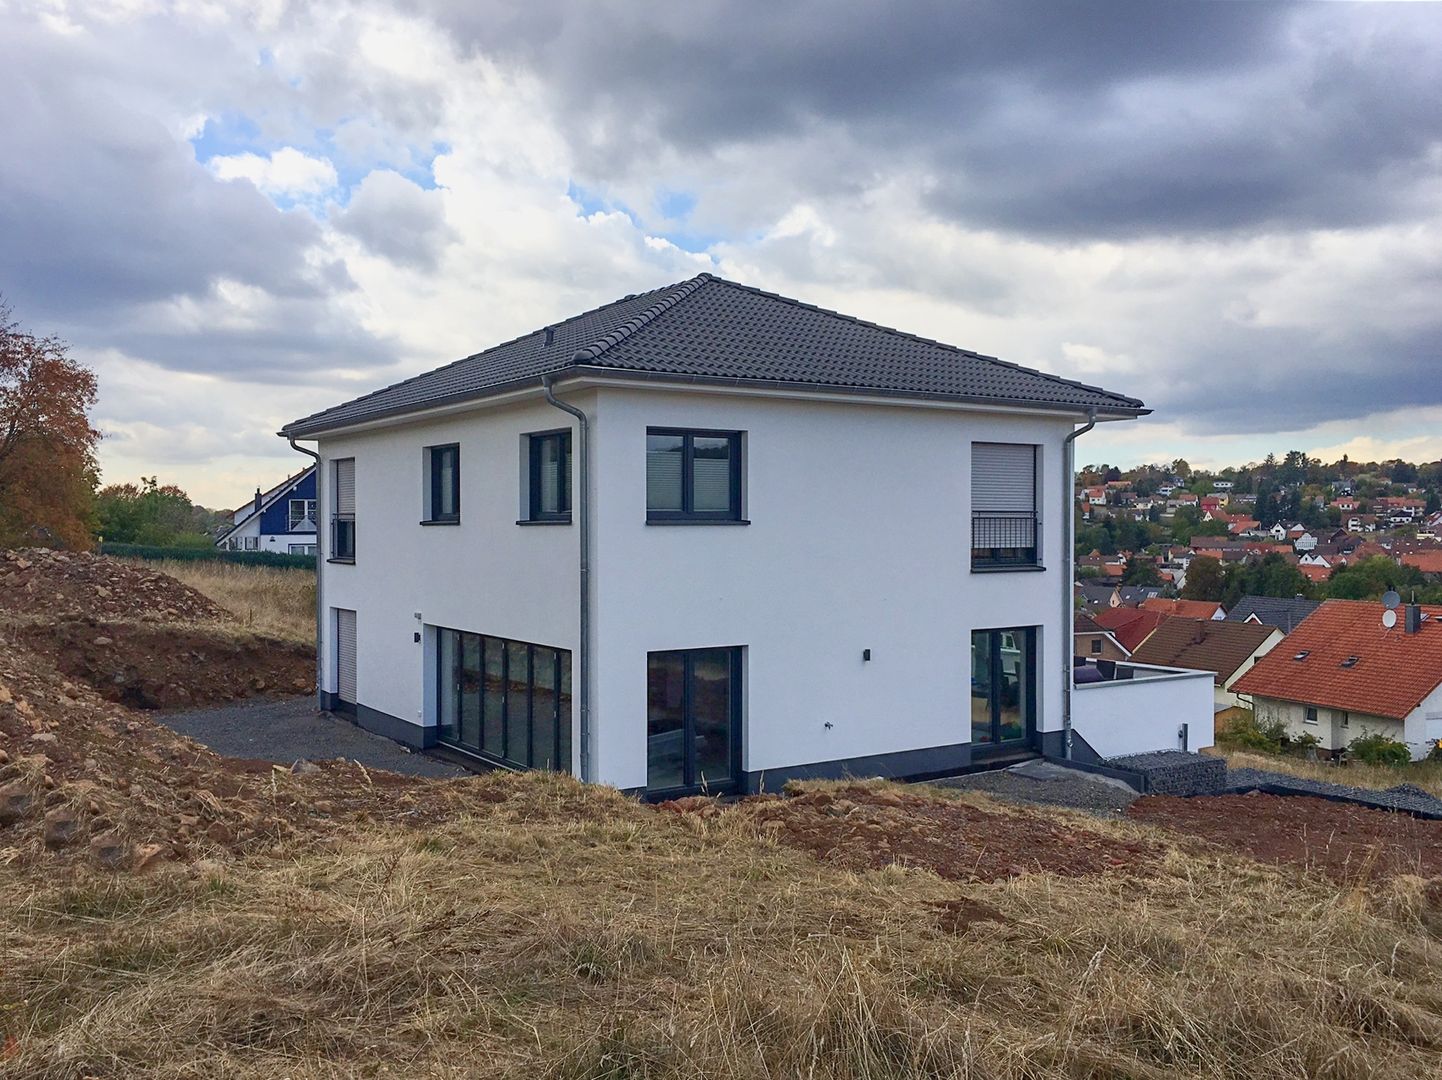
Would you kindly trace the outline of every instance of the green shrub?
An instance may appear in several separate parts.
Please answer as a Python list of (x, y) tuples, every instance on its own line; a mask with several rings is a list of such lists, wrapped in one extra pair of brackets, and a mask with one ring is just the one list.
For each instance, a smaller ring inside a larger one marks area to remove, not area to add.
[(1319, 737), (1310, 733), (1301, 734), (1287, 734), (1283, 736), (1283, 748), (1285, 752), (1296, 755), (1306, 757), (1310, 751), (1314, 751), (1322, 744)]
[(1259, 723), (1250, 711), (1230, 721), (1226, 732), (1218, 736), (1218, 741), (1231, 748), (1274, 753), (1279, 753), (1288, 742), (1288, 734), (1284, 723), (1275, 720)]
[(100, 553), (118, 557), (148, 560), (209, 561), (282, 568), (300, 568), (315, 569), (316, 556), (264, 551), (231, 551), (210, 547), (173, 547), (112, 543), (102, 543), (99, 547)]
[(1377, 733), (1357, 737), (1349, 743), (1348, 750), (1353, 759), (1367, 764), (1380, 765), (1405, 766), (1411, 762), (1411, 752), (1405, 744)]

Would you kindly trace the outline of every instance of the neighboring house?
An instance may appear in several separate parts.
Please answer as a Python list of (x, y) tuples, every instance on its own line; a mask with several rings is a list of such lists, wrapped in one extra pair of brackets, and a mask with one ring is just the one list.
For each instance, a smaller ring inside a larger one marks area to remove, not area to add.
[(1113, 635), (1122, 646), (1130, 652), (1134, 652), (1158, 626), (1167, 620), (1168, 616), (1160, 612), (1128, 607), (1116, 607), (1095, 612), (1092, 617), (1097, 624)]
[[(650, 796), (778, 788), (788, 777), (935, 774), (1024, 748), (1060, 751), (1071, 646), (1071, 436), (1090, 418), (1133, 418), (1147, 411), (1141, 402), (705, 275), (626, 298), (285, 426), (284, 436), (316, 442), (322, 464), (321, 685), (323, 705), (353, 714), (361, 725), (420, 747), (438, 744), (504, 766), (555, 769)], [(1152, 717), (1158, 746), (1176, 744), (1175, 719)]]
[(232, 512), (230, 525), (216, 537), (216, 547), (233, 551), (267, 551), (284, 554), (317, 555), (317, 516), (316, 469), (312, 466), (264, 492), (258, 489), (250, 503)]
[(1207, 671), (1214, 673), (1214, 703), (1219, 710), (1234, 708), (1239, 704), (1234, 688), (1239, 678), (1285, 637), (1282, 631), (1274, 627), (1243, 622), (1213, 621), (1190, 618), (1171, 618), (1161, 625), (1132, 653), (1132, 663)]
[(1442, 550), (1417, 550), (1399, 554), (1400, 564), (1413, 567), (1427, 574), (1442, 575)]
[(1101, 626), (1091, 617), (1084, 614), (1076, 614), (1074, 618), (1074, 640), (1073, 653), (1074, 657), (1087, 660), (1106, 660), (1117, 661), (1126, 660), (1131, 653), (1119, 642), (1113, 634)]
[(1272, 626), (1282, 630), (1284, 634), (1291, 634), (1301, 622), (1320, 606), (1320, 602), (1298, 596), (1291, 598), (1280, 598), (1248, 595), (1242, 597), (1227, 614), (1227, 620)]
[(1209, 620), (1221, 620), (1225, 618), (1225, 610), (1220, 603), (1198, 600), (1153, 598), (1143, 601), (1140, 605), (1142, 610), (1155, 611), (1165, 615), (1183, 618)]
[(1409, 607), (1395, 610), (1385, 621), (1382, 603), (1329, 599), (1295, 629), (1282, 647), (1275, 649), (1236, 682), (1236, 691), (1251, 697), (1258, 721), (1281, 721), (1293, 735), (1312, 734), (1319, 739), (1322, 750), (1341, 751), (1358, 736), (1376, 733), (1408, 744), (1415, 760), (1425, 756), (1442, 736), (1442, 608)]

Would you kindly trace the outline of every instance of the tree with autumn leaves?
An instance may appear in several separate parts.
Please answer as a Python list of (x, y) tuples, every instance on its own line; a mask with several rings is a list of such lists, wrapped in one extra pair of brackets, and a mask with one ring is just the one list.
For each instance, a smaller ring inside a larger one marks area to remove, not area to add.
[(0, 547), (36, 545), (87, 549), (92, 543), (93, 499), (98, 477), (95, 449), (102, 435), (90, 425), (89, 412), (97, 397), (97, 381), (93, 372), (69, 356), (69, 346), (55, 337), (39, 337), (20, 328), (9, 305), (0, 300)]

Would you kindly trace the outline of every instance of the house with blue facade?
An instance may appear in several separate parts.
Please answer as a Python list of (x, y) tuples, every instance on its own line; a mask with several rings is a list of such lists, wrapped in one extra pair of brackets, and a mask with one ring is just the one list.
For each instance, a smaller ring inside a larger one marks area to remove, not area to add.
[(217, 536), (216, 547), (232, 551), (267, 551), (285, 554), (315, 555), (317, 550), (316, 516), (317, 512), (316, 471), (314, 466), (288, 478), (268, 491), (257, 489), (251, 501), (232, 512), (230, 525)]

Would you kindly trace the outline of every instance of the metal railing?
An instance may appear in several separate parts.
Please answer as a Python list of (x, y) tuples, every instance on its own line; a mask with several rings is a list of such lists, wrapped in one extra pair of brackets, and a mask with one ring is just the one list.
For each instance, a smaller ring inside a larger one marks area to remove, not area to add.
[(1038, 564), (1041, 544), (1041, 527), (1039, 515), (1034, 511), (974, 511), (972, 515), (972, 566), (1024, 566)]
[(354, 561), (356, 549), (356, 527), (354, 514), (337, 514), (332, 517), (331, 530), (331, 549), (329, 559)]

